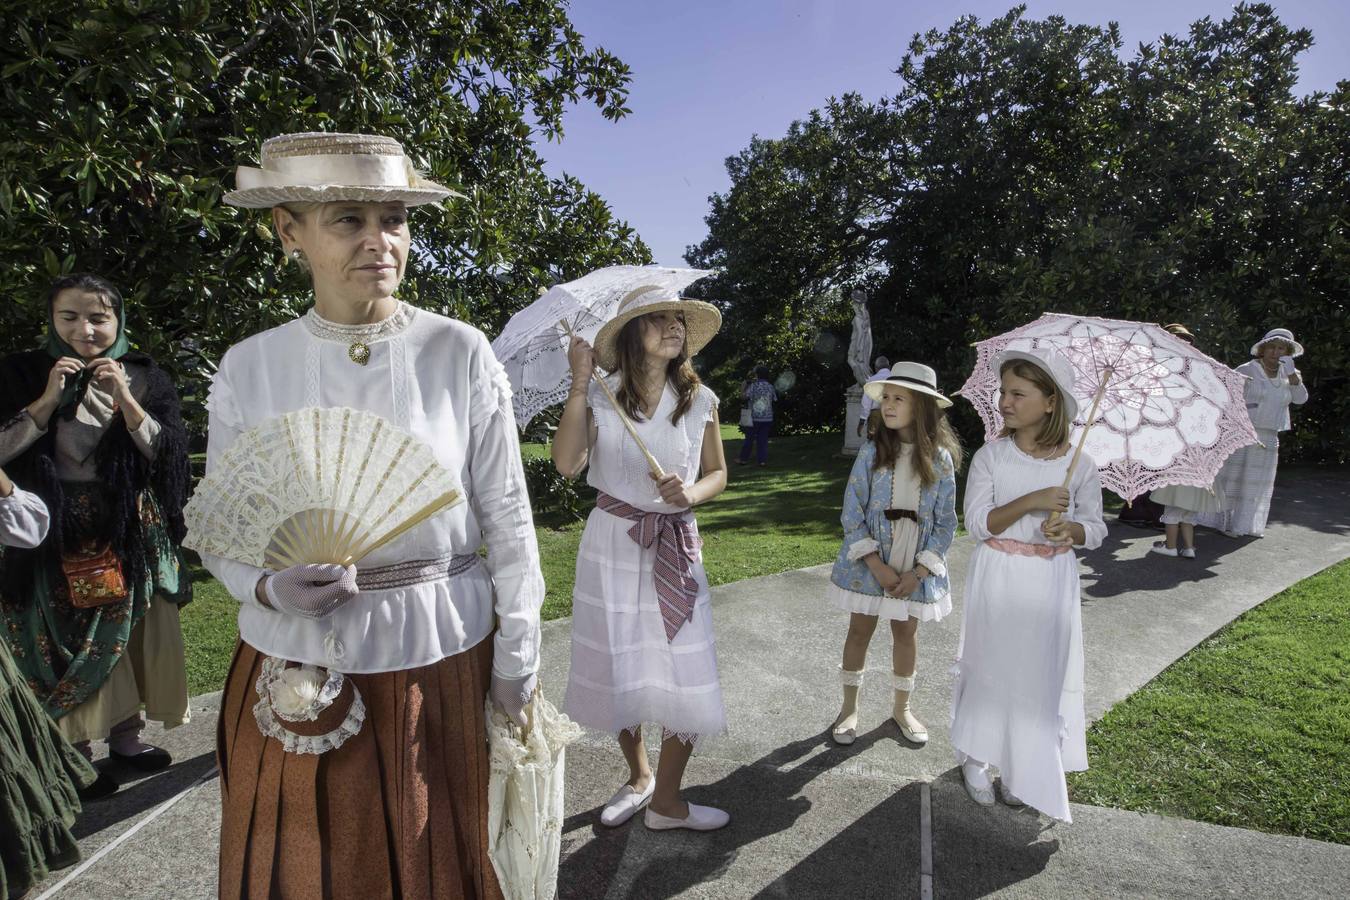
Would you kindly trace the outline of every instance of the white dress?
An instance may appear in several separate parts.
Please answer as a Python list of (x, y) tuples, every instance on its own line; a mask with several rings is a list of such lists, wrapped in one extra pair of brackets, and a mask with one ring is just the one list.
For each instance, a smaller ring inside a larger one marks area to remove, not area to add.
[[(1049, 545), (1039, 528), (1048, 516), (1043, 512), (1025, 515), (998, 536), (988, 532), (988, 512), (1030, 492), (1062, 484), (1073, 452), (1055, 460), (1038, 460), (1020, 451), (1009, 437), (986, 444), (972, 458), (964, 499), (965, 526), (978, 543), (969, 562), (961, 637), (953, 672), (957, 677), (953, 695), (951, 741), (961, 762), (968, 757), (997, 766), (1007, 787), (1029, 805), (1057, 819), (1071, 820), (1064, 772), (1087, 769), (1079, 576), (1077, 556), (1070, 551), (1047, 557), (1006, 553), (983, 542), (992, 537), (1039, 545)], [(1084, 454), (1074, 472), (1068, 518), (1083, 525), (1088, 549), (1100, 546), (1107, 532), (1103, 519), (1100, 482), (1094, 461)]]
[(1235, 369), (1249, 379), (1245, 387), (1246, 406), (1259, 443), (1240, 448), (1227, 459), (1215, 483), (1227, 499), (1227, 507), (1221, 511), (1206, 511), (1196, 517), (1196, 523), (1240, 535), (1262, 535), (1268, 519), (1278, 465), (1279, 432), (1291, 428), (1289, 406), (1305, 404), (1309, 396), (1305, 384), (1291, 385), (1283, 371), (1272, 377), (1267, 375), (1259, 360), (1251, 360)]
[(259, 604), (253, 591), (263, 569), (203, 553), (203, 562), (241, 604), (238, 623), (242, 640), (266, 655), (362, 674), (414, 669), (469, 650), (491, 635), (494, 640), (493, 672), (514, 679), (537, 671), (544, 587), (510, 399), (509, 381), (482, 333), (467, 324), (400, 303), (380, 337), (366, 339), (371, 353), (367, 365), (354, 364), (347, 354), (354, 328), (325, 321), (314, 312), (247, 339), (226, 352), (211, 386), (207, 473), (241, 433), (268, 419), (307, 407), (348, 407), (376, 413), (431, 446), (439, 462), (457, 475), (468, 501), (437, 514), (366, 558), (358, 569), (475, 554), (486, 543), (486, 562), (456, 574), (389, 589), (366, 589), (332, 615), (318, 620), (281, 613)]
[[(596, 508), (590, 514), (579, 546), (573, 602), (571, 665), (564, 710), (577, 722), (600, 731), (615, 733), (651, 722), (687, 739), (725, 732), (726, 722), (718, 675), (709, 589), (700, 554), (692, 570), (699, 587), (692, 618), (668, 641), (653, 579), (656, 546), (643, 549), (628, 533), (635, 523)], [(597, 442), (590, 450), (588, 483), (600, 491), (644, 511), (673, 513), (681, 511), (660, 499), (646, 461), (601, 390), (592, 383), (587, 397), (597, 425)], [(698, 480), (704, 430), (717, 406), (717, 397), (705, 386), (700, 386), (690, 408), (676, 426), (669, 421), (677, 399), (674, 389), (667, 385), (653, 418), (633, 423), (647, 447), (667, 473), (679, 473), (687, 486)], [(617, 379), (612, 375), (610, 383), (617, 390)]]

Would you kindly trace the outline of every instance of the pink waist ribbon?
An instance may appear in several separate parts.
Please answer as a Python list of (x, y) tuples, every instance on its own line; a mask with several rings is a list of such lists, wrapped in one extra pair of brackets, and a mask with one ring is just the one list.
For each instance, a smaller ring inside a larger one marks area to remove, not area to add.
[(1068, 546), (1026, 542), (1013, 539), (992, 537), (986, 539), (984, 543), (994, 549), (1007, 554), (1032, 557), (1038, 557), (1048, 559), (1060, 554), (1069, 552), (1073, 549)]

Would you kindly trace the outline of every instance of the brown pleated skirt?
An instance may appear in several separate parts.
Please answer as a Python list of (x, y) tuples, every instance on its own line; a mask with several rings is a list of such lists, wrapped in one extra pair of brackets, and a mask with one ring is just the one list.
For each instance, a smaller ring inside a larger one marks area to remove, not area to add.
[(217, 747), (222, 799), (219, 893), (220, 898), (337, 898), (403, 898), (417, 900), (502, 897), (487, 851), (488, 765), (484, 710), (494, 650), (491, 636), (471, 649), (422, 668), (348, 677), (364, 699), (367, 718), (360, 732), (339, 748), (320, 755), (286, 753), (278, 740), (262, 736), (252, 711), (258, 699), (255, 684), (265, 657), (243, 641), (238, 645), (222, 700)]

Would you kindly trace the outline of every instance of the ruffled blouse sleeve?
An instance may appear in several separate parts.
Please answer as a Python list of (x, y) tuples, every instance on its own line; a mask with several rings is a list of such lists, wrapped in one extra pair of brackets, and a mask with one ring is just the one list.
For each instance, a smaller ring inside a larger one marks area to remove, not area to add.
[(43, 500), (37, 495), (15, 486), (9, 496), (0, 498), (0, 545), (28, 549), (39, 546), (46, 537), (50, 522), (49, 512)]
[[(244, 420), (231, 382), (234, 354), (233, 350), (226, 353), (211, 383), (205, 405), (208, 411), (208, 434), (206, 475), (213, 474), (223, 455), (245, 429)], [(241, 603), (271, 610), (256, 599), (255, 589), (258, 581), (268, 570), (234, 560), (201, 552), (202, 564), (222, 583), (233, 597)]]
[(493, 579), (498, 627), (495, 638), (493, 669), (502, 678), (519, 678), (536, 672), (539, 666), (540, 614), (545, 591), (511, 398), (509, 378), (493, 354), (486, 338), (479, 333), (471, 367), (473, 386), (470, 414), (468, 498), (474, 509), (487, 549), (486, 565)]

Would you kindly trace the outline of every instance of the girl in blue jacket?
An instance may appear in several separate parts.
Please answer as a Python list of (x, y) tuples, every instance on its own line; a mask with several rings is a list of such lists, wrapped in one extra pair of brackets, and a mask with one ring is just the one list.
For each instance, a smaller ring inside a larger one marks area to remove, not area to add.
[(963, 459), (959, 441), (943, 412), (952, 402), (937, 390), (935, 372), (926, 365), (904, 361), (893, 367), (888, 378), (866, 384), (864, 390), (879, 406), (883, 427), (860, 449), (846, 488), (841, 518), (845, 537), (831, 575), (830, 601), (851, 614), (840, 671), (844, 702), (830, 732), (835, 743), (846, 745), (856, 740), (858, 704), (867, 651), (879, 617), (890, 620), (893, 642), (893, 717), (905, 738), (920, 745), (928, 741), (927, 729), (913, 714), (908, 703), (914, 689), (918, 622), (939, 620), (952, 610), (945, 558), (957, 528), (955, 475)]

